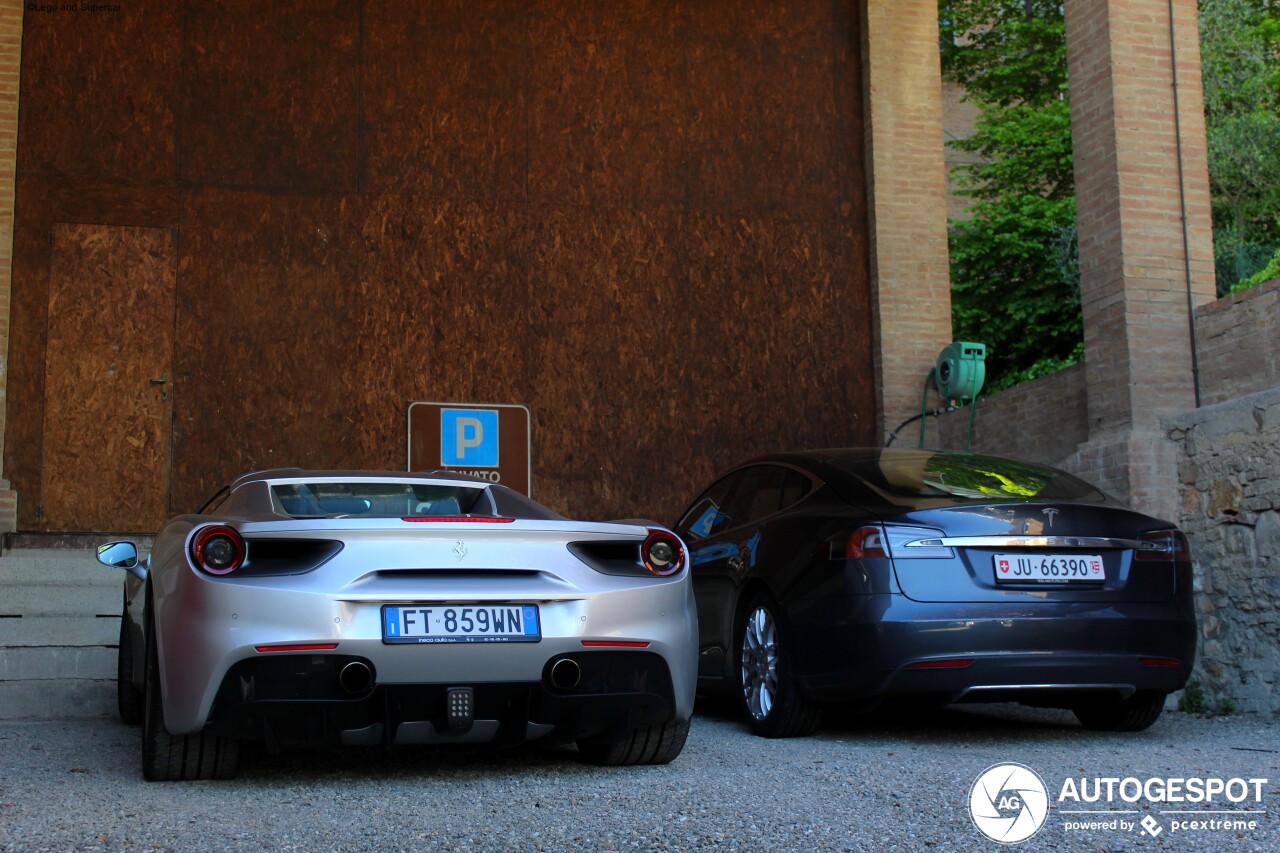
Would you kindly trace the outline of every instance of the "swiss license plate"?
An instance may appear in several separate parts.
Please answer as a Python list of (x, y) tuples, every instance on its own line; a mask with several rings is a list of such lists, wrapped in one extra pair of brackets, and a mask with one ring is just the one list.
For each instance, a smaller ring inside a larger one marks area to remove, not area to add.
[(483, 643), (536, 642), (540, 640), (539, 612), (537, 605), (501, 604), (473, 605), (415, 605), (387, 605), (382, 608), (383, 640), (387, 643)]
[(1053, 583), (1100, 582), (1105, 580), (1104, 564), (1101, 556), (1094, 554), (1044, 554), (1023, 552), (1016, 554), (993, 554), (996, 583)]

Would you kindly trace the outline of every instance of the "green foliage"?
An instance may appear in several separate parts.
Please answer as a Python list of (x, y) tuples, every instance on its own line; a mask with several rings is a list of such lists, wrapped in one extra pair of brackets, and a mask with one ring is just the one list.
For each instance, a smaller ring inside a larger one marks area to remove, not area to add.
[(1231, 292), (1238, 292), (1274, 279), (1280, 279), (1280, 248), (1278, 248), (1268, 263), (1254, 275), (1241, 281), (1231, 288)]
[(980, 111), (973, 135), (952, 145), (980, 157), (980, 163), (960, 168), (961, 191), (973, 200), (967, 219), (951, 221), (950, 239), (954, 339), (980, 341), (988, 345), (986, 394), (1079, 360), (1083, 351), (1075, 225), (1074, 184), (1067, 81), (1065, 22), (1060, 4), (1035, 0), (940, 0), (943, 76), (966, 86), (966, 99), (975, 103)]
[(1193, 677), (1188, 680), (1178, 701), (1178, 710), (1186, 713), (1197, 714), (1203, 714), (1207, 712), (1208, 706), (1203, 689), (1198, 680)]
[(1200, 0), (1200, 33), (1210, 180), (1211, 184), (1219, 291), (1224, 292), (1257, 270), (1280, 245), (1280, 146), (1280, 7), (1272, 0)]

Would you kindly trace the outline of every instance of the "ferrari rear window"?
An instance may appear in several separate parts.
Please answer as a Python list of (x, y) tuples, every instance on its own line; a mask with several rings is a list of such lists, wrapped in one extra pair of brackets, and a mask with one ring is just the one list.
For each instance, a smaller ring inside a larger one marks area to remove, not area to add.
[(270, 487), (273, 505), (278, 513), (297, 518), (345, 517), (398, 518), (415, 516), (494, 515), (493, 503), (486, 498), (486, 487), (455, 484), (432, 484), (401, 482), (322, 482), (274, 484)]

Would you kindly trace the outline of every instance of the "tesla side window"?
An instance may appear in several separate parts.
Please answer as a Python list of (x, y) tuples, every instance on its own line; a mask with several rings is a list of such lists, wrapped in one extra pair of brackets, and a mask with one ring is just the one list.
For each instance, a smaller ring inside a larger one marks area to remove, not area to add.
[(781, 502), (781, 508), (785, 509), (797, 503), (809, 494), (813, 483), (809, 478), (797, 471), (790, 469), (784, 469)]
[(774, 465), (762, 465), (745, 469), (729, 498), (726, 513), (734, 519), (733, 527), (754, 523), (779, 511), (782, 505), (783, 480), (787, 469)]
[(677, 526), (677, 532), (687, 539), (696, 541), (714, 535), (730, 526), (730, 517), (721, 509), (725, 506), (727, 496), (740, 474), (735, 473), (724, 477), (696, 499)]

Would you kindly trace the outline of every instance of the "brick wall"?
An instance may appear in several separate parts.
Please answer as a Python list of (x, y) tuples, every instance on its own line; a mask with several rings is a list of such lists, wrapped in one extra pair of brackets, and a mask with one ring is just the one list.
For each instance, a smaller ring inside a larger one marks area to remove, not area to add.
[[(1079, 364), (980, 400), (973, 414), (973, 431), (971, 449), (1060, 467), (1088, 438), (1088, 431), (1084, 364)], [(926, 446), (953, 449), (963, 449), (970, 422), (970, 409), (965, 408), (945, 414), (929, 424), (926, 431)], [(914, 447), (919, 435), (916, 425), (904, 429), (895, 443)]]
[(1159, 417), (1194, 406), (1190, 306), (1214, 299), (1212, 240), (1196, 6), (1195, 0), (1112, 0), (1066, 3), (1070, 85), (1090, 439), (1069, 462), (1069, 467), (1140, 509), (1165, 518), (1176, 511), (1175, 486), (1160, 431)]
[(1269, 390), (1163, 419), (1165, 431), (1179, 451), (1178, 477), (1181, 494), (1180, 525), (1189, 536), (1194, 562), (1200, 642), (1195, 674), (1211, 707), (1227, 699), (1240, 711), (1280, 715), (1280, 385)]
[[(7, 389), (11, 283), (19, 80), (23, 16), (23, 4), (14, 0), (0, 0), (0, 459), (3, 450), (7, 417)], [(0, 533), (16, 529), (16, 497), (0, 465)]]
[(905, 0), (895, 3), (865, 3), (867, 45), (864, 54), (868, 117), (867, 143), (872, 295), (875, 318), (875, 364), (877, 407), (884, 435), (919, 407), (920, 380), (932, 366), (939, 349), (951, 340), (950, 291), (946, 225), (947, 199), (943, 141), (942, 100), (936, 4), (930, 0)]
[(1267, 389), (1280, 386), (1280, 278), (1204, 305), (1197, 310), (1197, 343), (1202, 404), (1209, 405)]

